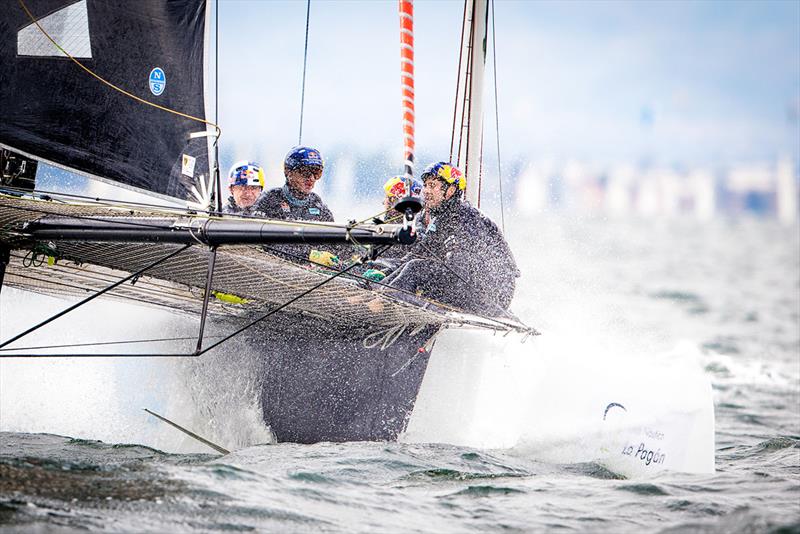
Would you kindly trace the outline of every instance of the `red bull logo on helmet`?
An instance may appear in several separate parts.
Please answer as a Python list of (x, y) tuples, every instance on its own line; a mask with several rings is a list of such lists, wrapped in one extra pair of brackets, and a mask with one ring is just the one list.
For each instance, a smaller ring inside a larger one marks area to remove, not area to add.
[[(404, 176), (396, 176), (390, 179), (384, 184), (385, 196), (393, 200), (394, 200), (409, 196), (409, 194), (406, 189), (406, 180)], [(416, 179), (410, 178), (411, 186), (410, 196), (421, 196), (422, 186)]]
[(459, 190), (466, 190), (466, 179), (460, 169), (448, 163), (443, 162), (439, 162), (430, 165), (423, 171), (422, 176), (423, 180), (429, 177), (434, 177), (442, 179), (448, 184), (456, 184)]
[(284, 169), (286, 172), (295, 170), (301, 167), (308, 166), (322, 168), (324, 167), (324, 161), (320, 152), (314, 148), (299, 146), (291, 149), (284, 159)]
[(264, 175), (263, 170), (258, 164), (246, 161), (240, 161), (233, 165), (229, 172), (229, 186), (253, 186), (264, 187)]

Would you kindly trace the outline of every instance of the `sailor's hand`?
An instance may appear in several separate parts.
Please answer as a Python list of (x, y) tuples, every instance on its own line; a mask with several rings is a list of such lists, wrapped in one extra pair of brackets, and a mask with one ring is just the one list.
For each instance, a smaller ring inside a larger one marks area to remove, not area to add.
[(309, 260), (316, 264), (323, 265), (329, 267), (340, 267), (340, 261), (339, 257), (327, 251), (311, 250), (309, 256)]
[(370, 268), (363, 273), (363, 277), (367, 279), (372, 281), (379, 282), (383, 280), (386, 276), (384, 272), (378, 269)]

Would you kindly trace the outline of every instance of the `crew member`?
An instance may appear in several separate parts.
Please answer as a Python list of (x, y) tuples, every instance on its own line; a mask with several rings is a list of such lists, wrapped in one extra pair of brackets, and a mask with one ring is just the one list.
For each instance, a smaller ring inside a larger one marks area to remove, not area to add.
[(445, 161), (429, 165), (422, 174), (424, 200), (430, 220), (425, 232), (412, 247), (402, 266), (383, 281), (392, 286), (416, 293), (422, 296), (472, 312), (502, 315), (507, 309), (512, 299), (519, 271), (510, 249), (497, 225), (462, 198), (466, 187), (466, 180), (460, 170)]
[[(407, 178), (402, 175), (398, 175), (391, 178), (385, 182), (384, 187), (385, 196), (384, 197), (384, 204), (385, 214), (382, 223), (402, 223), (402, 215), (394, 209), (395, 204), (400, 200), (408, 196), (422, 197), (422, 183), (412, 178)], [(410, 183), (410, 195), (406, 188), (407, 179)]]
[(229, 186), (231, 196), (229, 197), (225, 212), (238, 215), (254, 215), (256, 203), (262, 193), (264, 185), (264, 173), (262, 167), (256, 163), (244, 160), (236, 163), (232, 166), (228, 174)]
[[(285, 184), (281, 187), (274, 188), (262, 194), (256, 203), (255, 210), (264, 217), (272, 219), (333, 222), (333, 215), (320, 196), (313, 192), (316, 183), (322, 176), (324, 168), (324, 161), (320, 152), (312, 147), (298, 146), (291, 149), (285, 157), (284, 164)], [(337, 253), (340, 247), (330, 247), (333, 251), (312, 249), (309, 245), (296, 244), (283, 244), (266, 247), (268, 251), (279, 254), (287, 259), (301, 263), (309, 261), (329, 267), (340, 267), (340, 261)]]
[(313, 192), (316, 183), (323, 175), (324, 163), (321, 153), (312, 147), (299, 146), (291, 149), (285, 158), (284, 163), (285, 184), (281, 187), (274, 188), (261, 195), (256, 204), (256, 210), (268, 218), (290, 220), (333, 221), (333, 215), (320, 196)]
[[(378, 224), (403, 224), (403, 214), (394, 209), (397, 202), (408, 196), (422, 197), (422, 183), (414, 178), (408, 178), (402, 174), (388, 179), (384, 185), (384, 213), (383, 218), (376, 218), (372, 221)], [(389, 273), (395, 270), (408, 252), (405, 247), (394, 246), (383, 252), (378, 260), (367, 263), (367, 269), (362, 276), (371, 280), (380, 281)], [(421, 216), (417, 222), (416, 232), (419, 237), (424, 230)], [(410, 183), (410, 196), (407, 191), (407, 183)]]

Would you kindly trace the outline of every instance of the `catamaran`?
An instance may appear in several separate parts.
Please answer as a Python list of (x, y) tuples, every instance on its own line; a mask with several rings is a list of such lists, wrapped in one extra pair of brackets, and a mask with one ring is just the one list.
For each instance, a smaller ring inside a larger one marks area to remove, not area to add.
[[(100, 296), (167, 309), (199, 319), (198, 336), (185, 351), (134, 353), (59, 351), (58, 356), (200, 357), (235, 336), (245, 335), (262, 359), (261, 401), (264, 420), (279, 441), (302, 442), (396, 439), (408, 423), (437, 335), (445, 328), (471, 328), (530, 336), (538, 333), (512, 315), (474, 314), (411, 294), (400, 298), (374, 290), (380, 283), (366, 281), (356, 273), (357, 262), (339, 270), (293, 262), (269, 249), (280, 243), (351, 244), (365, 261), (378, 257), (386, 248), (414, 242), (414, 199), (399, 206), (407, 218), (402, 225), (316, 223), (237, 217), (222, 213), (217, 146), (220, 130), (208, 109), (211, 0), (158, 1), (14, 0), (0, 14), (0, 57), (4, 66), (0, 88), (0, 169), (0, 286), (81, 299), (28, 329), (0, 342), (3, 357), (45, 357), (57, 354), (25, 348), (24, 339), (39, 328)], [(481, 128), (480, 98), (485, 49), (487, 6), (485, 0), (466, 0), (455, 121), (459, 118), (458, 159), (469, 178), (480, 176)], [(151, 196), (153, 203), (135, 203), (46, 191), (36, 188), (36, 172), (39, 162)], [(412, 176), (414, 163), (413, 6), (409, 0), (400, 0), (401, 67), (405, 174)], [(225, 332), (211, 342), (206, 334), (207, 319)], [(469, 179), (468, 198), (477, 199), (479, 179)], [(372, 314), (365, 301), (381, 300), (383, 312)]]

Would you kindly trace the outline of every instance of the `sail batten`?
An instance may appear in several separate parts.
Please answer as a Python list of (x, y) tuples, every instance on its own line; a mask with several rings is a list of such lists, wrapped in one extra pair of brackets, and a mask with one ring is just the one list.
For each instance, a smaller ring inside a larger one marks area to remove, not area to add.
[[(209, 177), (209, 138), (190, 137), (192, 133), (207, 129), (205, 122), (205, 44), (207, 40), (206, 0), (173, 0), (166, 2), (132, 2), (117, 0), (100, 2), (65, 0), (24, 0), (24, 4), (12, 2), (0, 14), (0, 60), (4, 66), (4, 83), (0, 88), (0, 145), (21, 154), (79, 174), (159, 196), (185, 200), (191, 187), (201, 175)], [(191, 116), (196, 120), (145, 105), (136, 98)], [(186, 155), (197, 160), (189, 176), (182, 165)], [(69, 60), (46, 38), (44, 31), (76, 60)], [(47, 40), (50, 50), (46, 52), (42, 39)], [(109, 85), (120, 87), (127, 95)], [(80, 57), (83, 68), (75, 63)]]

